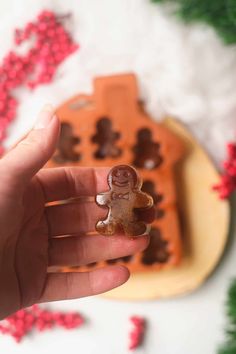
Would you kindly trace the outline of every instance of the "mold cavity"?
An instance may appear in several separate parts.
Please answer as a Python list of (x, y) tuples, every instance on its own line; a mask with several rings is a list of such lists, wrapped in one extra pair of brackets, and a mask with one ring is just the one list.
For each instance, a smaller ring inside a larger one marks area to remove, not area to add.
[(169, 260), (170, 255), (167, 248), (168, 248), (168, 242), (162, 238), (161, 231), (157, 228), (152, 228), (151, 232), (150, 233), (150, 242), (148, 247), (144, 252), (143, 250), (142, 262), (146, 265), (151, 265), (157, 263), (165, 263)]
[(118, 158), (121, 154), (121, 149), (116, 146), (116, 141), (120, 139), (120, 133), (118, 132), (113, 131), (112, 127), (112, 123), (110, 119), (106, 117), (101, 117), (98, 121), (96, 125), (96, 133), (91, 139), (92, 142), (98, 145), (98, 147), (93, 156), (97, 159), (104, 159), (107, 157)]
[(158, 219), (162, 218), (165, 214), (165, 213), (164, 209), (159, 208), (159, 205), (157, 205), (163, 201), (163, 195), (158, 193), (155, 189), (155, 183), (150, 180), (144, 180), (142, 188), (142, 190), (152, 196), (153, 200), (155, 206), (156, 214), (155, 218)]
[(152, 134), (151, 130), (147, 128), (142, 128), (144, 129), (140, 129), (137, 133), (137, 143), (133, 148), (134, 156), (133, 165), (139, 168), (144, 168), (150, 170), (159, 167), (163, 161), (163, 159), (161, 155), (160, 154), (160, 145), (158, 142), (154, 142), (152, 139)]

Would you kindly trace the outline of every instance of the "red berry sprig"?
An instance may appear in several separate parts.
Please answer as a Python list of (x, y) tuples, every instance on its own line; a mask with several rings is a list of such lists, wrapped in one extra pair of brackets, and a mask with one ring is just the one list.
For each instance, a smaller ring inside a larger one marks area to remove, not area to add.
[(37, 304), (27, 309), (23, 309), (8, 317), (0, 322), (0, 333), (9, 335), (13, 337), (16, 341), (18, 343), (28, 334), (34, 329), (35, 329), (41, 332), (45, 330), (48, 330), (58, 326), (68, 330), (78, 328), (84, 323), (83, 317), (78, 313), (72, 312), (70, 313), (54, 312), (40, 308)]
[(220, 199), (225, 199), (231, 196), (231, 195), (236, 189), (236, 143), (229, 143), (227, 146), (227, 160), (223, 162), (224, 172), (221, 177), (221, 180), (219, 184), (213, 186), (213, 190), (216, 190), (219, 194)]
[(14, 51), (9, 52), (3, 60), (0, 66), (0, 156), (3, 151), (2, 143), (6, 136), (7, 128), (12, 121), (16, 116), (16, 110), (19, 103), (15, 96), (15, 89), (26, 85), (28, 88), (33, 89), (39, 85), (48, 83), (52, 81), (58, 67), (67, 57), (78, 49), (78, 45), (74, 43), (73, 39), (63, 26), (61, 22), (65, 17), (56, 15), (51, 11), (44, 10), (38, 16), (36, 21), (28, 23), (24, 29), (16, 29), (14, 38), (16, 46), (20, 46), (24, 42), (28, 40), (33, 43), (31, 47), (26, 54), (21, 55)]
[(139, 316), (132, 316), (130, 319), (132, 326), (131, 332), (129, 334), (129, 350), (134, 350), (141, 346), (143, 342), (144, 338), (145, 329), (146, 327), (146, 323), (145, 319)]

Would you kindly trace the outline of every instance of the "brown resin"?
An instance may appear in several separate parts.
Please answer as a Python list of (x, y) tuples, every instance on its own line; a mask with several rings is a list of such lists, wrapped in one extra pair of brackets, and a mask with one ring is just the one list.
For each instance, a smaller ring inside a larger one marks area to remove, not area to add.
[(152, 207), (153, 203), (152, 197), (141, 191), (142, 182), (135, 169), (127, 165), (120, 165), (112, 168), (108, 175), (108, 183), (110, 190), (103, 193), (99, 193), (96, 197), (96, 201), (99, 206), (108, 207), (108, 213), (106, 219), (98, 221), (96, 225), (96, 229), (99, 233), (107, 236), (112, 235), (121, 228), (122, 228), (126, 236), (137, 236), (142, 235), (148, 232), (148, 227), (146, 223), (138, 218), (139, 213), (135, 213), (135, 209), (148, 209)]

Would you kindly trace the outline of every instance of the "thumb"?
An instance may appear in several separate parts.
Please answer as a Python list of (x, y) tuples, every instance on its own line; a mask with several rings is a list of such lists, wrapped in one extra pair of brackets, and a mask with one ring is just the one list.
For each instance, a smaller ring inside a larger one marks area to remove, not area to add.
[[(51, 105), (46, 105), (39, 114), (38, 119), (34, 127), (25, 138), (21, 141), (9, 152), (0, 160), (0, 175), (2, 179), (16, 186), (24, 186), (45, 164), (52, 155), (56, 147), (60, 129), (60, 123), (54, 112), (54, 111)], [(6, 185), (6, 183), (2, 183), (2, 185)]]

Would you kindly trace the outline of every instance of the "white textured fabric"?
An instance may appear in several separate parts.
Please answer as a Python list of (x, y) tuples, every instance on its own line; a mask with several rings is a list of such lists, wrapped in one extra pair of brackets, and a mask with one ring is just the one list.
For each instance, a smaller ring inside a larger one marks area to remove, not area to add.
[(18, 117), (14, 125), (10, 129), (10, 135), (5, 145), (9, 146), (19, 138), (25, 131), (31, 127), (41, 105), (46, 102), (50, 102), (56, 105), (78, 92), (92, 92), (92, 78), (99, 75), (134, 71), (139, 79), (141, 97), (145, 99), (147, 110), (155, 120), (159, 120), (166, 114), (175, 116), (185, 122), (218, 163), (225, 156), (225, 141), (235, 138), (236, 124), (236, 48), (224, 46), (213, 30), (203, 25), (185, 26), (168, 13), (168, 9), (153, 4), (148, 0), (82, 0), (78, 1), (70, 0), (42, 0), (38, 1), (26, 0), (10, 0), (1, 4), (0, 27), (0, 59), (13, 45), (12, 33), (13, 28), (23, 26), (28, 20), (33, 20), (41, 9), (48, 8), (60, 13), (73, 12), (73, 20), (67, 23), (70, 30), (76, 41), (80, 44), (81, 48), (61, 65), (52, 84), (39, 87), (32, 94), (26, 89), (20, 90), (17, 94), (21, 101)]

